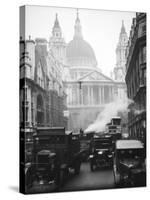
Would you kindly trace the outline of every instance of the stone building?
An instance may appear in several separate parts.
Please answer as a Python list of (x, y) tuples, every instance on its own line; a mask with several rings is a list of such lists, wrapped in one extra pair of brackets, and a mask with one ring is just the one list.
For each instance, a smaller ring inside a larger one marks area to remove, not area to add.
[[(119, 37), (119, 40), (116, 49), (116, 66), (114, 68), (114, 79), (117, 83), (118, 91), (118, 97), (121, 98), (126, 98), (127, 96), (127, 89), (125, 81), (126, 69), (126, 50), (128, 41), (128, 37), (125, 28), (124, 22), (122, 19), (122, 25)], [(128, 130), (127, 129), (128, 116), (127, 112), (122, 113), (121, 111), (119, 114), (120, 118), (121, 116), (122, 129), (122, 133), (127, 133)]]
[(74, 38), (67, 44), (63, 37), (61, 26), (60, 26), (57, 14), (54, 23), (49, 41), (45, 39), (39, 38), (34, 41), (30, 39), (25, 41), (21, 40), (20, 43), (20, 74), (21, 82), (23, 86), (21, 89), (21, 112), (21, 124), (24, 120), (26, 128), (27, 126), (30, 131), (33, 127), (40, 126), (63, 126), (67, 127), (67, 117), (68, 119), (68, 129), (77, 131), (81, 128), (85, 129), (91, 123), (95, 120), (97, 116), (103, 109), (106, 104), (111, 102), (118, 98), (122, 99), (126, 98), (126, 88), (124, 80), (123, 82), (124, 72), (124, 55), (125, 41), (127, 36), (123, 22), (122, 25), (119, 41), (116, 52), (117, 58), (117, 63), (114, 71), (115, 73), (115, 80), (103, 74), (98, 65), (94, 51), (90, 44), (86, 41), (84, 39), (82, 32), (82, 28), (78, 12), (77, 13), (74, 28)]
[(28, 154), (31, 155), (32, 147), (32, 138), (33, 134), (36, 130), (36, 127), (46, 126), (53, 127), (67, 127), (67, 118), (63, 115), (66, 110), (66, 94), (64, 88), (64, 84), (61, 76), (63, 72), (63, 66), (54, 55), (52, 50), (47, 48), (48, 44), (47, 40), (42, 38), (36, 38), (35, 41), (30, 38), (27, 40), (20, 40), (20, 122), (21, 134), (25, 134), (25, 141), (26, 162), (29, 158)]
[[(84, 40), (84, 37), (82, 33), (82, 27), (80, 21), (78, 11), (77, 16), (75, 21), (74, 30), (74, 35), (73, 39), (67, 44), (66, 51), (66, 63), (68, 70), (69, 76), (65, 82), (65, 86), (67, 95), (67, 106), (69, 111), (69, 115), (68, 128), (77, 131), (81, 128), (84, 129), (95, 120), (97, 116), (103, 109), (105, 105), (113, 101), (117, 98), (123, 99), (126, 98), (126, 87), (125, 82), (122, 78), (124, 75), (124, 48), (126, 38), (126, 34), (125, 30), (124, 25), (122, 25), (118, 48), (116, 53), (119, 54), (117, 62), (116, 71), (116, 76), (117, 80), (112, 80), (114, 79), (108, 77), (102, 73), (101, 69), (98, 67), (96, 57), (94, 51), (91, 46), (88, 42)], [(120, 48), (121, 50), (121, 57), (120, 54)], [(119, 77), (121, 73), (121, 78)]]
[(21, 110), (26, 111), (21, 113), (21, 123), (25, 121), (25, 126), (33, 127), (40, 126), (59, 126), (63, 125), (62, 119), (63, 117), (63, 112), (66, 108), (65, 101), (66, 95), (64, 91), (64, 87), (61, 75), (62, 73), (63, 67), (55, 58), (52, 52), (47, 50), (47, 43), (46, 39), (39, 38), (34, 41), (30, 39), (25, 41), (20, 40), (20, 49), (21, 53), (20, 60), (20, 79), (22, 88), (20, 93), (21, 99)]
[(127, 69), (126, 78), (127, 90), (128, 98), (132, 99), (134, 101), (133, 102), (130, 107), (130, 111), (128, 117), (128, 126), (130, 137), (135, 138), (141, 139), (141, 140), (145, 141), (146, 137), (146, 14), (144, 13), (137, 13), (135, 18), (133, 19), (133, 23), (132, 23), (128, 45), (126, 53), (127, 60), (126, 65), (126, 71)]

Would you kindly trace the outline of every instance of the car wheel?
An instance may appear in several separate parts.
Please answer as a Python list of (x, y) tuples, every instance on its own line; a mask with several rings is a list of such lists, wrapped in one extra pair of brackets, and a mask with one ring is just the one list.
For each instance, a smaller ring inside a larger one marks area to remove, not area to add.
[(65, 174), (64, 170), (61, 170), (60, 172), (59, 185), (62, 186), (63, 186), (65, 178)]
[(79, 161), (77, 164), (76, 162), (75, 170), (75, 174), (79, 174), (80, 172), (80, 167), (81, 163)]
[(93, 173), (94, 169), (94, 164), (92, 163), (91, 162), (90, 167), (90, 168)]

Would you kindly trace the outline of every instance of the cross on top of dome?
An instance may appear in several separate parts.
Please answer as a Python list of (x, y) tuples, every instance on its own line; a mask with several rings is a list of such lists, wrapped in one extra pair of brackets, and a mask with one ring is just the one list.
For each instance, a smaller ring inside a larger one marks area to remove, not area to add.
[(78, 8), (77, 11), (77, 15), (74, 28), (75, 29), (74, 38), (82, 38), (82, 28), (80, 22)]
[(79, 16), (78, 7), (77, 9), (77, 16), (76, 21), (80, 21)]

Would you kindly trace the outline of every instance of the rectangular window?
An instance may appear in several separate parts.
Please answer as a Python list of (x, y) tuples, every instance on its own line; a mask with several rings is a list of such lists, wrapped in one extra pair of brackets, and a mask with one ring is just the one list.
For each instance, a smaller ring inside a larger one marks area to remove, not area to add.
[(27, 101), (27, 89), (29, 88), (25, 87), (23, 93), (23, 101)]
[(28, 107), (25, 107), (25, 122), (29, 121), (28, 120)]
[(146, 46), (144, 46), (143, 49), (143, 63), (146, 63)]
[(146, 46), (143, 46), (140, 51), (140, 64), (146, 63)]

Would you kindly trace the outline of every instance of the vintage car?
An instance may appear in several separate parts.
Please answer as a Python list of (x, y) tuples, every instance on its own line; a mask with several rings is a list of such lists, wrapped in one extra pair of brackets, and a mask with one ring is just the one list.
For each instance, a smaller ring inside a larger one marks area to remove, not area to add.
[(56, 158), (56, 154), (48, 150), (40, 150), (36, 155), (35, 161), (26, 171), (26, 182), (29, 187), (31, 183), (32, 185), (34, 180), (35, 181), (39, 182), (39, 184), (49, 184), (53, 183), (57, 184), (59, 182), (58, 177), (59, 179), (59, 171)]
[(91, 148), (90, 146), (91, 152), (89, 157), (90, 161), (90, 165), (91, 171), (93, 171), (97, 168), (106, 167), (112, 167), (113, 161), (112, 156), (113, 158), (112, 151), (112, 140), (110, 135), (110, 138), (107, 134), (107, 136), (104, 135), (99, 137), (97, 136), (92, 139), (91, 144)]
[(57, 187), (58, 188), (62, 186), (64, 184), (68, 177), (69, 173), (75, 172), (73, 173), (75, 174), (79, 174), (80, 170), (81, 162), (81, 156), (80, 147), (79, 134), (75, 134), (70, 131), (65, 131), (65, 128), (61, 127), (38, 127), (37, 130), (37, 134), (36, 132), (33, 136), (33, 142), (32, 161), (27, 169), (27, 166), (26, 169), (26, 181), (27, 188), (32, 186), (34, 182), (38, 182), (38, 183), (46, 185), (47, 184), (51, 184)]
[(56, 173), (58, 173), (57, 170), (58, 172), (57, 166), (56, 153), (54, 153), (48, 150), (43, 150), (39, 152), (38, 152), (36, 156), (36, 160), (35, 167), (36, 175), (41, 183), (44, 181), (46, 181), (48, 183), (56, 181), (57, 175)]
[(136, 186), (145, 186), (146, 184), (146, 172), (145, 157), (145, 153), (143, 145), (141, 141), (135, 140), (123, 139), (125, 140), (117, 140), (114, 154), (114, 177), (116, 186), (121, 187), (125, 187), (125, 186), (129, 187)]

